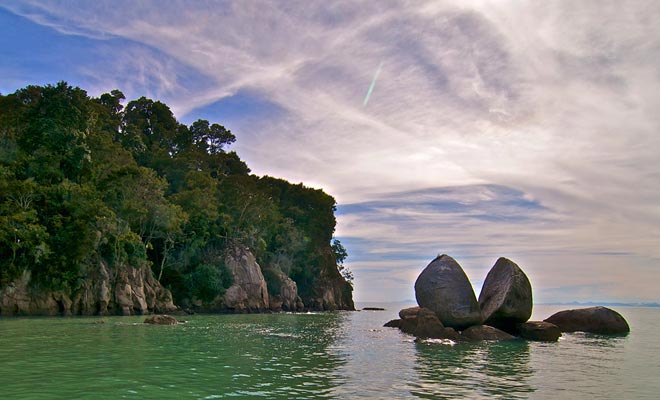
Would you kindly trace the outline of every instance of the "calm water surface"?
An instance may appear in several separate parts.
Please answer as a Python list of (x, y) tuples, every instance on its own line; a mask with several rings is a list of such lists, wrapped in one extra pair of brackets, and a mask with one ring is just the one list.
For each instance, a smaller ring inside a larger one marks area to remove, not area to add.
[[(342, 398), (527, 399), (587, 398), (594, 399), (657, 399), (660, 394), (660, 341), (656, 333), (660, 328), (660, 308), (616, 307), (631, 324), (632, 333), (624, 338), (568, 333), (557, 343), (514, 342), (467, 344), (414, 343), (411, 337), (381, 326), (406, 305), (387, 305), (384, 312), (367, 311), (350, 313), (258, 315), (191, 315), (187, 324), (176, 326), (144, 326), (141, 317), (0, 319), (0, 399), (176, 399), (263, 398)], [(542, 319), (565, 307), (537, 306), (533, 318)]]

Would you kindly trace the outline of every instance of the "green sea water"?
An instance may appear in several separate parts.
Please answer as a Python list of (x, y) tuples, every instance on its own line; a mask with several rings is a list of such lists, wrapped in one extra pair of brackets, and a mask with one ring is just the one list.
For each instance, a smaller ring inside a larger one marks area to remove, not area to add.
[[(382, 325), (406, 305), (386, 305), (387, 310), (310, 314), (237, 315), (197, 315), (186, 317), (187, 323), (177, 326), (149, 326), (141, 324), (143, 317), (69, 318), (32, 318), (0, 319), (0, 399), (111, 399), (340, 398), (526, 399), (656, 399), (660, 397), (660, 337), (660, 308), (616, 307), (629, 321), (632, 331), (626, 337), (607, 337), (577, 333), (564, 335), (558, 343), (515, 342), (466, 344), (415, 343), (409, 336)], [(536, 306), (534, 318), (541, 319), (564, 307)]]

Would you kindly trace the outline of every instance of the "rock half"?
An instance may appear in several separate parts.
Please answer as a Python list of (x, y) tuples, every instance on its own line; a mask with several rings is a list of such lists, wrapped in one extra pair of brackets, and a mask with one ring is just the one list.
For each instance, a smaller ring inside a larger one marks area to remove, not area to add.
[(508, 332), (514, 332), (517, 324), (526, 322), (531, 317), (533, 304), (532, 297), (532, 291), (530, 281), (520, 267), (512, 261), (503, 257), (498, 259), (487, 275), (479, 297), (479, 304), (484, 324), (492, 326)]
[(447, 255), (442, 255), (433, 260), (420, 274), (415, 283), (415, 293), (418, 304), (422, 307), (432, 310), (438, 317), (444, 326), (461, 329), (481, 324), (482, 319), (478, 303), (471, 285), (465, 273), (458, 263), (451, 257)]

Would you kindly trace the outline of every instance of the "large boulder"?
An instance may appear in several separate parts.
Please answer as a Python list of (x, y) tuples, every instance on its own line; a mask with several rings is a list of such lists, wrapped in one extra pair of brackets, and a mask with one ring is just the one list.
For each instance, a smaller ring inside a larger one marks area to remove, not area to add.
[(561, 334), (560, 328), (551, 323), (543, 321), (529, 321), (517, 325), (517, 331), (519, 336), (524, 339), (538, 341), (557, 341)]
[(503, 257), (498, 259), (487, 275), (478, 300), (484, 324), (492, 326), (508, 332), (514, 332), (517, 324), (525, 322), (529, 319), (532, 313), (532, 291), (530, 281), (522, 270), (512, 261)]
[(579, 331), (600, 334), (624, 334), (630, 331), (628, 323), (620, 314), (613, 310), (605, 307), (598, 306), (588, 308), (567, 310), (559, 312), (544, 320), (559, 327), (562, 332), (572, 332)]
[(480, 324), (482, 320), (478, 303), (471, 285), (465, 273), (458, 263), (451, 257), (447, 255), (442, 255), (433, 260), (422, 272), (415, 282), (415, 293), (418, 304), (433, 311), (445, 326), (461, 329)]
[(475, 325), (477, 326), (472, 326), (462, 331), (460, 336), (461, 340), (472, 341), (481, 341), (485, 340), (488, 341), (511, 340), (516, 338), (508, 333), (491, 326), (485, 325)]

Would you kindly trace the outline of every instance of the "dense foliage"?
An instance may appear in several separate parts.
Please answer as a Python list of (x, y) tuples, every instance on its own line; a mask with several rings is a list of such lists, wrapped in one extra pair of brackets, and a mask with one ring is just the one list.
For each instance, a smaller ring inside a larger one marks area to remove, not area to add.
[(151, 267), (159, 280), (173, 291), (176, 301), (194, 298), (209, 300), (226, 290), (232, 283), (221, 256), (229, 244), (238, 243), (250, 247), (264, 269), (276, 267), (297, 281), (301, 295), (311, 292), (322, 268), (341, 264), (346, 255), (339, 242), (331, 243), (335, 222), (335, 200), (322, 191), (274, 178), (250, 175), (247, 165), (229, 147), (237, 138), (222, 125), (199, 120), (189, 126), (179, 123), (165, 104), (142, 97), (123, 106), (124, 95), (116, 90), (91, 99), (84, 90), (61, 83), (54, 86), (30, 86), (8, 95), (0, 95), (0, 285), (5, 285), (29, 270), (36, 283), (54, 289), (75, 289), (101, 260), (118, 269), (125, 265)]

